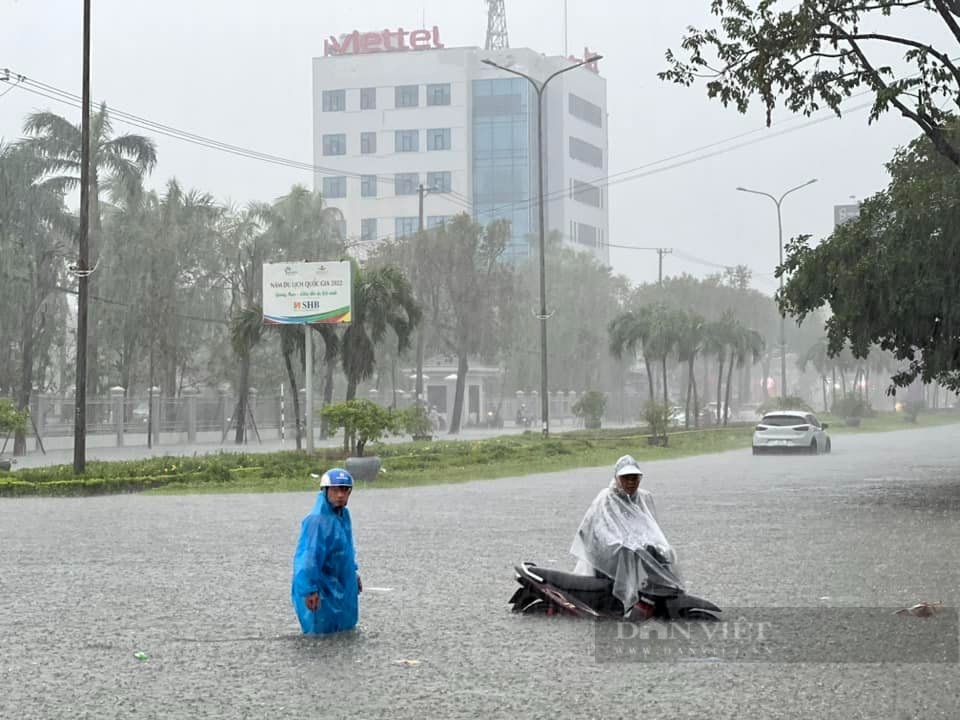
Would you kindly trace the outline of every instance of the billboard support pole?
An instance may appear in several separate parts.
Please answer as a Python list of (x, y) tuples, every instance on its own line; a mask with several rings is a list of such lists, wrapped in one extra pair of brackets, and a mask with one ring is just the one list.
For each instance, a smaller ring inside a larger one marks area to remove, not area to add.
[(308, 323), (303, 324), (305, 336), (305, 366), (306, 442), (306, 446), (307, 452), (312, 454), (314, 450), (313, 397), (313, 359), (312, 334)]

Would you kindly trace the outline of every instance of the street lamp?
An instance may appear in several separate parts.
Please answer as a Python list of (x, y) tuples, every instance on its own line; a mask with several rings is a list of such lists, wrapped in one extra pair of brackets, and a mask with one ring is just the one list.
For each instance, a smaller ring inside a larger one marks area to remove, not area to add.
[[(781, 195), (779, 199), (768, 193), (737, 186), (736, 190), (765, 196), (771, 199), (776, 204), (778, 223), (779, 262), (782, 267), (783, 261), (783, 233), (782, 228), (781, 205), (784, 198), (791, 193), (817, 182), (816, 178), (788, 190)], [(781, 399), (786, 398), (786, 354), (785, 331), (785, 314), (781, 310), (780, 333), (781, 373)], [(780, 290), (782, 296), (783, 286), (783, 274), (780, 278)]]
[(524, 78), (532, 85), (537, 94), (538, 107), (537, 112), (538, 199), (539, 211), (539, 255), (540, 297), (541, 349), (541, 406), (542, 432), (545, 437), (549, 435), (549, 411), (547, 345), (547, 320), (545, 274), (545, 234), (542, 121), (544, 92), (548, 83), (554, 78), (561, 74), (585, 65), (594, 63), (602, 59), (602, 55), (596, 55), (556, 71), (547, 77), (542, 83), (517, 70), (500, 65), (488, 59), (481, 60), (484, 64)]

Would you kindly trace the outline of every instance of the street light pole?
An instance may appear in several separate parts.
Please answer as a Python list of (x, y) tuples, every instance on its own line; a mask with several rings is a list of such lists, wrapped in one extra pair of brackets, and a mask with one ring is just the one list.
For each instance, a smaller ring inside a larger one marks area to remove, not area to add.
[(552, 73), (542, 83), (527, 75), (514, 69), (500, 65), (488, 59), (481, 61), (485, 64), (526, 79), (533, 87), (537, 94), (537, 137), (538, 183), (539, 236), (540, 311), (539, 315), (541, 334), (541, 408), (542, 430), (544, 437), (549, 436), (549, 404), (548, 381), (547, 338), (546, 277), (545, 268), (545, 230), (543, 144), (543, 128), (542, 124), (544, 92), (548, 83), (558, 75), (602, 59), (601, 55), (596, 55)]
[[(782, 202), (786, 196), (795, 191), (817, 182), (815, 178), (788, 190), (778, 198), (768, 193), (737, 186), (738, 191), (761, 195), (770, 198), (775, 204), (777, 212), (778, 228), (779, 264), (783, 266), (783, 237), (781, 208)], [(785, 330), (785, 314), (781, 309), (780, 328), (780, 336), (779, 340), (781, 359), (781, 385), (780, 392), (781, 400), (786, 397), (787, 386), (786, 377), (786, 353)], [(784, 284), (783, 274), (781, 274), (779, 283), (781, 296)]]

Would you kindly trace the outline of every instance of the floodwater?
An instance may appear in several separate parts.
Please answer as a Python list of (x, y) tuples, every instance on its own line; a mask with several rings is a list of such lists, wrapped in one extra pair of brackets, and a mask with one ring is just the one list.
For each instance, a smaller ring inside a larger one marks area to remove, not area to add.
[[(512, 566), (524, 560), (570, 569), (574, 564), (567, 551), (583, 512), (612, 471), (596, 469), (434, 487), (355, 491), (350, 504), (365, 591), (358, 631), (327, 639), (302, 638), (289, 601), (290, 569), (300, 521), (315, 501), (311, 494), (3, 500), (0, 506), (0, 717), (21, 718), (440, 718), (512, 717), (781, 718), (956, 718), (960, 707), (960, 673), (955, 658), (905, 652), (902, 662), (869, 663), (872, 646), (889, 661), (891, 637), (865, 632), (859, 658), (848, 636), (831, 641), (819, 616), (786, 608), (899, 608), (924, 600), (960, 607), (960, 459), (956, 426), (873, 435), (835, 436), (832, 456), (754, 458), (748, 451), (646, 464), (643, 486), (655, 493), (662, 526), (677, 549), (690, 590), (730, 609), (782, 607), (790, 618), (769, 658), (690, 656), (667, 662), (615, 662), (598, 650), (592, 623), (511, 615), (506, 602), (515, 588)], [(895, 617), (907, 636), (911, 627), (957, 632), (948, 612), (933, 618)]]

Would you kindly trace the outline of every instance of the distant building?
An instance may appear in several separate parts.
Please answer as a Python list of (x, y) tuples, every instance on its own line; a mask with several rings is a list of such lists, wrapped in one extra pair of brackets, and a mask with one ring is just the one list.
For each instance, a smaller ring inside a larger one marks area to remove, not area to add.
[[(506, 259), (518, 262), (532, 253), (527, 237), (538, 233), (536, 93), (526, 80), (482, 64), (483, 59), (511, 66), (541, 80), (572, 61), (559, 57), (547, 57), (528, 49), (489, 51), (478, 48), (445, 48), (437, 27), (431, 30), (358, 32), (325, 41), (324, 56), (313, 59), (314, 139), (315, 188), (343, 212), (345, 237), (373, 245), (378, 240), (417, 232), (419, 221), (418, 186), (432, 190), (424, 200), (424, 225), (428, 228), (466, 211), (483, 224), (500, 217), (511, 220), (513, 232)], [(591, 252), (599, 261), (609, 265), (609, 208), (605, 179), (609, 170), (605, 79), (587, 65), (553, 79), (546, 90), (544, 115), (546, 230), (560, 232), (566, 244)]]

